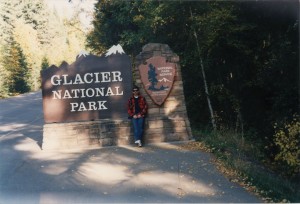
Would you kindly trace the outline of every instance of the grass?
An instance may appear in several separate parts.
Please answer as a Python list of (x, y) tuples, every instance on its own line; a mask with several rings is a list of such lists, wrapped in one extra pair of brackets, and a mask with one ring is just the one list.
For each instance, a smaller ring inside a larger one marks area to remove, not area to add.
[(300, 202), (300, 186), (299, 181), (291, 180), (283, 177), (277, 172), (271, 170), (270, 166), (266, 165), (266, 157), (262, 151), (263, 147), (258, 141), (248, 141), (240, 135), (231, 131), (217, 131), (213, 132), (209, 131), (193, 131), (196, 142), (193, 144), (201, 149), (215, 154), (215, 162), (217, 165), (218, 169), (228, 176), (232, 181), (240, 184), (247, 189), (262, 197), (265, 202)]

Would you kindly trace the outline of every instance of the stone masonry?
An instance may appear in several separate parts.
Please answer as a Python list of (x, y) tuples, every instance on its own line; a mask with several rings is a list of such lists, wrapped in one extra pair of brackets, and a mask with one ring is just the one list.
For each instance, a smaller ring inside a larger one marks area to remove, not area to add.
[(42, 149), (63, 149), (86, 148), (90, 148), (106, 146), (127, 145), (131, 143), (133, 138), (132, 133), (130, 121), (126, 119), (122, 120), (103, 120), (79, 122), (61, 123), (57, 123), (45, 124), (43, 130), (43, 142)]
[[(146, 143), (164, 142), (171, 141), (183, 141), (192, 139), (192, 135), (189, 120), (187, 114), (185, 101), (184, 94), (181, 70), (179, 63), (179, 56), (172, 52), (169, 46), (165, 44), (153, 43), (149, 43), (142, 48), (142, 52), (136, 57), (135, 62), (134, 77), (135, 75), (135, 84), (140, 87), (140, 91), (142, 95), (146, 98), (149, 108), (148, 109), (148, 115), (145, 121), (145, 126), (144, 139)], [(140, 64), (144, 63), (148, 59), (155, 56), (161, 56), (166, 58), (168, 62), (176, 63), (176, 72), (173, 86), (171, 91), (168, 97), (164, 103), (160, 106), (156, 105), (148, 95), (145, 91), (141, 81), (138, 68)]]
[[(139, 86), (141, 94), (145, 96), (149, 107), (148, 110), (148, 114), (145, 121), (144, 142), (146, 143), (153, 143), (175, 141), (186, 141), (192, 139), (191, 128), (187, 114), (182, 81), (181, 71), (179, 63), (179, 57), (173, 53), (169, 46), (165, 44), (150, 43), (144, 46), (141, 53), (136, 57), (135, 62), (134, 74), (135, 78), (135, 85)], [(128, 118), (120, 118), (120, 120), (105, 119), (101, 120), (63, 123), (53, 123), (45, 124), (43, 128), (43, 149), (63, 149), (86, 148), (90, 148), (106, 146), (117, 146), (133, 144), (133, 132), (131, 122)], [(155, 104), (145, 91), (140, 78), (138, 66), (153, 56), (159, 56), (166, 57), (169, 62), (176, 63), (176, 73), (172, 89), (166, 101), (160, 106)], [(127, 111), (125, 107), (123, 111)]]

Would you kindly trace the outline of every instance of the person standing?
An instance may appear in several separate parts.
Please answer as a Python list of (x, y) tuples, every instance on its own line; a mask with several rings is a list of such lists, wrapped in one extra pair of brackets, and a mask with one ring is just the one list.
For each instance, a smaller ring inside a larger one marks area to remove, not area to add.
[(147, 105), (146, 99), (140, 94), (138, 86), (134, 86), (132, 90), (132, 96), (129, 98), (127, 106), (128, 112), (129, 117), (128, 118), (132, 120), (134, 131), (134, 135), (135, 143), (140, 147), (142, 147), (142, 139), (144, 128), (144, 120), (147, 113), (148, 106)]

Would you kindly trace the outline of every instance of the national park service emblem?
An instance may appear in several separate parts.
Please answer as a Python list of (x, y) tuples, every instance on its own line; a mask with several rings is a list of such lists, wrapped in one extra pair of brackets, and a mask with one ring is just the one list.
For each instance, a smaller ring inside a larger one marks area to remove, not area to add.
[(139, 69), (141, 80), (147, 93), (151, 98), (157, 105), (162, 105), (168, 96), (172, 88), (175, 76), (176, 66), (176, 64), (167, 62), (165, 57), (157, 56), (156, 56), (146, 60), (146, 64), (140, 64)]

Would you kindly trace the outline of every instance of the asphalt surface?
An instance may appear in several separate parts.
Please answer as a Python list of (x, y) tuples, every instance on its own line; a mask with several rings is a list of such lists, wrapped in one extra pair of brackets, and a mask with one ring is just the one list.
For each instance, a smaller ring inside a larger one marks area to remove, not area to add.
[(40, 203), (44, 204), (61, 203), (261, 203), (260, 199), (248, 192), (236, 183), (232, 183), (217, 170), (211, 161), (212, 157), (208, 152), (190, 151), (180, 148), (181, 143), (163, 143), (152, 145), (147, 145), (141, 148), (133, 146), (109, 147), (93, 149), (87, 149), (51, 151), (41, 149), (43, 122), (42, 102), (41, 91), (0, 100), (0, 204), (15, 203)]

